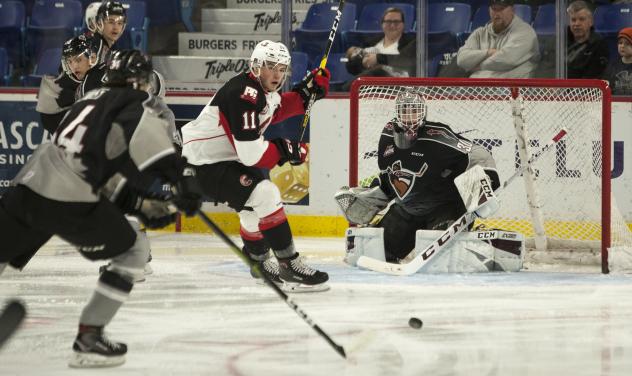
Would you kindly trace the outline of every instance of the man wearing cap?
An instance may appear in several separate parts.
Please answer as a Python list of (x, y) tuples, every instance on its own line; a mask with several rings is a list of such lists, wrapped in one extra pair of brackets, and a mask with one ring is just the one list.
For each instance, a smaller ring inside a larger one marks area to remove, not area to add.
[(474, 31), (459, 50), (457, 56), (457, 65), (470, 73), (470, 77), (483, 78), (488, 77), (503, 78), (527, 78), (531, 77), (540, 57), (536, 33), (532, 27), (514, 14), (513, 4), (515, 0), (490, 0), (489, 10), (490, 14), (490, 22)]
[(632, 95), (632, 27), (628, 27), (620, 30), (618, 37), (618, 43), (617, 45), (620, 58), (611, 61), (607, 68), (603, 78), (609, 81), (613, 94), (618, 95)]
[(609, 52), (607, 42), (598, 34), (594, 31), (593, 22), (593, 14), (590, 6), (586, 1), (579, 0), (573, 2), (568, 6), (567, 11), (569, 18), (569, 28), (567, 34), (567, 78), (600, 78), (608, 64)]

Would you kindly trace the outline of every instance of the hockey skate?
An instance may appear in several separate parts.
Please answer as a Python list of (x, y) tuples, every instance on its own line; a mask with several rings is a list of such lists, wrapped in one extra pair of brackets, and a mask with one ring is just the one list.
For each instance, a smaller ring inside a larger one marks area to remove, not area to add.
[(327, 273), (316, 270), (305, 264), (303, 258), (297, 254), (290, 258), (279, 260), (279, 277), (284, 283), (284, 291), (291, 292), (319, 292), (328, 290), (329, 286), (325, 283), (329, 278)]
[(69, 367), (76, 368), (91, 368), (112, 367), (122, 365), (125, 361), (125, 355), (127, 351), (127, 345), (123, 343), (112, 342), (103, 335), (103, 327), (91, 327), (88, 332), (79, 333), (76, 338), (73, 345), (73, 355), (69, 362)]

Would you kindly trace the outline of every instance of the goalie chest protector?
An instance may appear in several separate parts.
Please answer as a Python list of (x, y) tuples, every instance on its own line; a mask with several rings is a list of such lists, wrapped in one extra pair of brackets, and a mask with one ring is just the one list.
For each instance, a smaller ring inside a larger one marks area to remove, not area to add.
[(461, 201), (460, 196), (453, 182), (454, 178), (466, 170), (469, 162), (469, 153), (472, 148), (472, 142), (454, 133), (449, 126), (441, 123), (427, 122), (420, 128), (417, 140), (409, 149), (400, 149), (395, 146), (393, 135), (394, 122), (389, 122), (384, 128), (379, 142), (378, 155), (378, 163), (380, 170), (380, 178), (382, 189), (386, 192), (391, 192), (405, 203), (409, 201), (410, 205), (404, 205), (411, 210), (411, 214), (422, 214), (448, 202)]

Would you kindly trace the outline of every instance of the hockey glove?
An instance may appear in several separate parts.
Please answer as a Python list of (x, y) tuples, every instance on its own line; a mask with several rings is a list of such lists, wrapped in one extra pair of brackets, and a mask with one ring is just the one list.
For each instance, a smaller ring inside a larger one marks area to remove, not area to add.
[(276, 146), (281, 156), (277, 164), (280, 166), (287, 162), (288, 162), (292, 165), (299, 165), (305, 162), (308, 154), (308, 146), (304, 143), (300, 143), (286, 139), (279, 138), (270, 141)]
[(151, 192), (142, 192), (127, 185), (126, 184), (118, 195), (114, 203), (118, 207), (125, 213), (131, 215), (135, 216), (148, 228), (152, 229), (164, 227), (174, 222), (176, 218), (175, 212), (169, 208), (169, 197)]
[(191, 167), (186, 167), (183, 171), (182, 178), (176, 184), (173, 200), (173, 202), (179, 210), (188, 216), (193, 216), (201, 208), (203, 193), (196, 176), (195, 169)]
[(176, 210), (165, 197), (160, 197), (154, 198), (146, 197), (142, 200), (142, 204), (137, 212), (131, 213), (135, 216), (149, 229), (157, 229), (162, 228), (176, 221)]
[(292, 90), (298, 92), (301, 96), (304, 102), (305, 107), (306, 107), (312, 94), (315, 94), (315, 101), (324, 98), (328, 93), (329, 89), (330, 71), (326, 68), (317, 68), (308, 73), (298, 84), (294, 86)]

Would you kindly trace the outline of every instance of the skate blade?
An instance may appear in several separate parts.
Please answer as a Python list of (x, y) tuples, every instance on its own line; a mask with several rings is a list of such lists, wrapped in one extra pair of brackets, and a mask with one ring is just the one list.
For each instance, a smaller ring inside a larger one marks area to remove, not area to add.
[[(329, 290), (331, 288), (327, 284), (311, 285), (306, 285), (295, 283), (283, 282), (285, 283), (278, 283), (274, 282), (283, 292), (288, 293), (302, 293), (321, 292)], [(256, 283), (260, 285), (267, 285), (262, 279), (257, 279)]]
[(284, 292), (297, 293), (302, 293), (323, 292), (329, 290), (330, 286), (325, 283), (314, 285), (308, 285), (297, 283), (285, 282), (281, 288)]
[(69, 361), (68, 366), (72, 368), (99, 368), (114, 367), (119, 366), (125, 363), (125, 355), (107, 357), (102, 355), (91, 353), (80, 353), (74, 352), (73, 355)]

